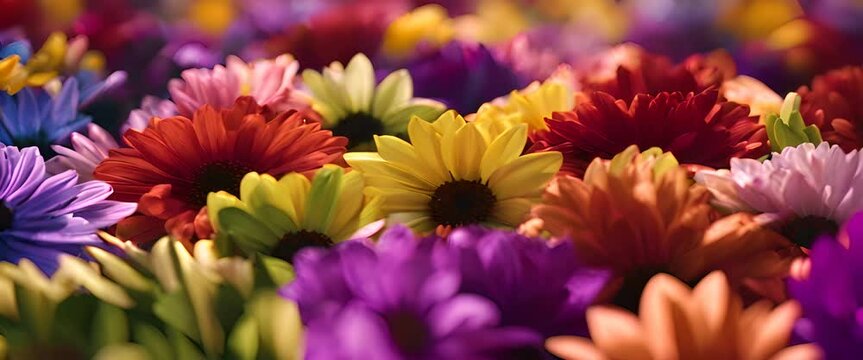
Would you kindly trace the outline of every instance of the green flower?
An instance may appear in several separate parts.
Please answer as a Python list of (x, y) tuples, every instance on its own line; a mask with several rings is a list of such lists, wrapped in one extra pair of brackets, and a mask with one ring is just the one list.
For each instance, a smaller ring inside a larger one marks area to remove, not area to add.
[(347, 172), (337, 165), (326, 165), (316, 172), (312, 180), (299, 173), (291, 173), (278, 180), (267, 174), (249, 173), (241, 181), (239, 198), (226, 192), (211, 193), (208, 198), (207, 208), (216, 233), (216, 243), (221, 254), (227, 255), (239, 252), (245, 255), (266, 254), (289, 262), (300, 249), (310, 246), (326, 247), (351, 238), (360, 230), (381, 217), (378, 210), (379, 201), (367, 200), (364, 194), (364, 177), (357, 171)]
[(350, 150), (370, 150), (374, 148), (373, 135), (404, 135), (409, 121), (414, 115), (424, 119), (436, 119), (446, 108), (443, 104), (429, 99), (413, 98), (413, 84), (409, 73), (403, 69), (391, 73), (376, 86), (374, 69), (369, 59), (364, 54), (356, 54), (344, 68), (340, 62), (334, 62), (321, 73), (308, 69), (302, 73), (303, 81), (311, 92), (313, 109), (323, 116), (323, 127), (332, 130), (334, 135), (348, 137)]
[(275, 288), (292, 278), (291, 266), (276, 259), (217, 258), (213, 242), (204, 240), (196, 243), (193, 255), (178, 242), (168, 238), (158, 241), (149, 252), (106, 236), (123, 248), (126, 256), (122, 258), (99, 248), (87, 248), (95, 263), (70, 256), (61, 256), (57, 272), (49, 279), (29, 261), (23, 260), (17, 265), (0, 262), (0, 336), (4, 337), (6, 350), (11, 358), (183, 359), (252, 358), (301, 359), (301, 326), (296, 305), (275, 295)]
[(786, 95), (779, 114), (774, 113), (767, 115), (765, 124), (772, 152), (781, 152), (784, 147), (794, 147), (806, 142), (817, 144), (823, 141), (821, 137), (819, 129), (814, 125), (806, 126), (799, 111), (801, 98), (797, 93), (791, 92)]

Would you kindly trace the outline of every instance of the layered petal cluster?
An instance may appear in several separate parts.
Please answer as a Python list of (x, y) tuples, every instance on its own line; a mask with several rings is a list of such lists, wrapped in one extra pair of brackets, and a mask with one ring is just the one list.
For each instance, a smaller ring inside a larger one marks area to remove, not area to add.
[(105, 200), (113, 193), (110, 185), (100, 181), (89, 181), (78, 184), (76, 172), (68, 171), (52, 176), (46, 175), (44, 161), (36, 147), (20, 148), (3, 145), (0, 149), (0, 261), (16, 263), (27, 258), (45, 272), (53, 272), (57, 266), (57, 256), (63, 252), (82, 257), (85, 245), (98, 246), (103, 243), (96, 234), (98, 230), (111, 226), (135, 211), (136, 205), (132, 203)]
[(375, 137), (378, 153), (347, 153), (344, 158), (353, 168), (362, 172), (368, 186), (368, 194), (381, 199), (381, 210), (390, 220), (405, 224), (421, 232), (429, 232), (439, 226), (452, 227), (474, 224), (483, 224), (495, 226), (515, 226), (524, 220), (531, 205), (538, 202), (545, 186), (558, 170), (562, 161), (560, 153), (550, 152), (522, 155), (527, 138), (527, 125), (519, 125), (493, 137), (487, 136), (476, 122), (468, 123), (453, 111), (448, 111), (431, 124), (417, 117), (411, 120), (408, 129), (410, 143), (392, 136)]
[[(396, 227), (385, 232), (378, 241), (348, 241), (331, 250), (310, 249), (300, 252), (294, 262), (297, 279), (279, 292), (284, 296), (296, 301), (307, 330), (307, 355), (313, 359), (356, 357), (380, 359), (417, 359), (516, 358), (541, 355), (542, 340), (550, 334), (584, 334), (583, 314), (602, 287), (605, 279), (604, 273), (583, 268), (573, 262), (571, 248), (565, 244), (551, 246), (542, 239), (522, 237), (507, 231), (467, 228), (454, 231), (448, 239), (434, 237), (418, 239), (405, 227)], [(538, 284), (535, 275), (547, 280)]]
[(712, 272), (691, 289), (673, 277), (663, 274), (657, 275), (650, 280), (641, 299), (641, 312), (637, 315), (613, 307), (599, 306), (590, 308), (587, 313), (591, 339), (572, 337), (556, 337), (547, 341), (547, 348), (554, 354), (568, 360), (585, 359), (621, 360), (626, 359), (716, 359), (755, 360), (778, 359), (814, 359), (820, 356), (819, 350), (813, 345), (788, 346), (795, 320), (800, 316), (800, 307), (796, 302), (788, 301), (775, 308), (766, 300), (744, 308), (742, 299), (732, 291), (723, 272)]
[(348, 138), (352, 149), (369, 149), (375, 135), (403, 135), (412, 116), (418, 116), (422, 118), (436, 118), (445, 110), (444, 105), (436, 101), (413, 97), (413, 86), (411, 75), (405, 70), (398, 70), (388, 75), (376, 87), (375, 82), (375, 72), (369, 59), (364, 54), (356, 54), (345, 67), (336, 61), (320, 73), (309, 69), (303, 71), (303, 79), (312, 96), (312, 108), (322, 116), (324, 128), (331, 129), (336, 136), (344, 136)]
[(816, 77), (813, 81), (811, 87), (801, 86), (798, 91), (802, 98), (800, 109), (802, 115), (807, 124), (814, 124), (819, 128), (825, 141), (838, 145), (846, 152), (863, 148), (863, 109), (859, 105), (863, 100), (863, 67), (856, 66), (837, 69)]
[(142, 131), (127, 131), (123, 139), (129, 147), (111, 150), (108, 157), (95, 170), (94, 176), (111, 184), (115, 190), (113, 197), (119, 200), (139, 202), (139, 211), (147, 217), (133, 217), (124, 221), (118, 230), (120, 237), (135, 239), (142, 237), (152, 241), (166, 230), (177, 238), (190, 239), (195, 235), (206, 237), (210, 235), (209, 223), (203, 210), (209, 193), (223, 191), (239, 196), (241, 179), (249, 172), (264, 173), (279, 177), (290, 172), (310, 173), (328, 163), (339, 161), (345, 149), (346, 139), (334, 136), (316, 123), (306, 123), (298, 113), (292, 111), (284, 112), (267, 122), (261, 112), (265, 110), (248, 97), (241, 97), (232, 107), (218, 111), (208, 105), (198, 109), (191, 119), (180, 116), (152, 121), (150, 126)]
[(693, 55), (676, 65), (668, 57), (650, 53), (637, 45), (628, 43), (614, 47), (598, 55), (596, 60), (580, 71), (579, 82), (585, 92), (601, 91), (609, 94), (616, 99), (621, 99), (628, 102), (639, 94), (657, 95), (664, 92), (699, 93), (710, 88), (718, 88), (724, 80), (732, 78), (736, 72), (733, 61), (727, 54), (720, 52), (704, 55)]
[(861, 286), (863, 282), (863, 213), (857, 213), (844, 224), (844, 228), (837, 238), (823, 237), (816, 242), (810, 254), (810, 270), (807, 278), (789, 281), (789, 293), (802, 305), (804, 317), (797, 326), (798, 333), (806, 340), (813, 341), (820, 346), (827, 359), (854, 359), (863, 344), (863, 325), (860, 321), (860, 310), (863, 306), (863, 292)]
[(368, 206), (363, 194), (364, 182), (361, 174), (355, 171), (346, 173), (341, 167), (334, 165), (326, 165), (314, 173), (312, 180), (299, 173), (290, 173), (278, 179), (266, 174), (250, 173), (245, 176), (240, 184), (240, 197), (224, 191), (209, 194), (207, 203), (209, 218), (213, 222), (218, 247), (226, 255), (238, 252), (248, 256), (260, 253), (290, 261), (300, 249), (311, 246), (328, 247), (353, 237), (364, 226), (377, 219), (375, 206)]
[(850, 218), (853, 213), (863, 210), (863, 197), (858, 195), (863, 189), (863, 157), (858, 151), (844, 152), (841, 147), (824, 142), (818, 145), (807, 143), (794, 147), (787, 147), (764, 162), (750, 159), (732, 159), (730, 168), (713, 171), (700, 171), (695, 176), (695, 180), (707, 187), (714, 195), (716, 205), (728, 211), (747, 211), (764, 213), (761, 218), (777, 227), (792, 240), (807, 248), (818, 235), (837, 232), (838, 225)]
[(635, 96), (631, 103), (601, 92), (593, 92), (587, 100), (579, 103), (573, 111), (556, 113), (546, 121), (549, 131), (533, 134), (531, 152), (554, 150), (564, 154), (563, 171), (581, 177), (589, 163), (596, 157), (608, 159), (633, 144), (643, 148), (658, 147), (673, 154), (683, 164), (700, 165), (715, 168), (727, 167), (732, 158), (759, 158), (769, 152), (766, 130), (758, 121), (758, 117), (750, 116), (748, 107), (730, 102), (717, 102), (718, 91), (714, 89), (698, 93), (663, 92), (656, 95), (639, 94)]
[(181, 74), (181, 79), (172, 79), (168, 84), (168, 89), (179, 113), (189, 117), (198, 109), (206, 104), (218, 109), (230, 108), (238, 97), (249, 96), (262, 106), (267, 106), (276, 111), (302, 108), (305, 104), (305, 99), (294, 90), (295, 76), (300, 66), (292, 56), (286, 54), (272, 59), (268, 59), (247, 63), (235, 56), (228, 56), (225, 66), (217, 65), (211, 69), (206, 68), (185, 70)]
[(714, 221), (707, 190), (699, 185), (692, 185), (686, 171), (678, 166), (673, 157), (654, 148), (640, 155), (634, 145), (610, 161), (596, 159), (589, 167), (583, 180), (569, 176), (560, 176), (551, 183), (543, 197), (543, 203), (532, 208), (532, 214), (553, 237), (572, 241), (579, 259), (589, 265), (611, 269), (618, 280), (610, 287), (616, 295), (613, 301), (624, 306), (637, 306), (638, 295), (647, 280), (656, 273), (669, 273), (685, 281), (693, 281), (713, 270), (722, 269), (728, 272), (736, 283), (743, 278), (769, 278), (783, 275), (789, 264), (776, 251), (792, 247), (783, 237), (759, 226), (750, 214), (738, 213)]
[(118, 148), (118, 144), (111, 134), (96, 124), (91, 123), (87, 125), (87, 135), (76, 132), (71, 133), (71, 148), (58, 145), (52, 145), (51, 147), (57, 155), (46, 162), (47, 171), (52, 174), (57, 174), (67, 170), (74, 170), (78, 175), (79, 181), (88, 181), (93, 179), (93, 172), (102, 160), (106, 159), (110, 150)]

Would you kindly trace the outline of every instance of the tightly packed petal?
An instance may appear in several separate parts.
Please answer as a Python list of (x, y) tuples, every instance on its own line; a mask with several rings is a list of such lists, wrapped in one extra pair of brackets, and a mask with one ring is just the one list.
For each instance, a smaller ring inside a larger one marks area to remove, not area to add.
[(852, 359), (857, 357), (857, 352), (863, 345), (863, 325), (860, 321), (860, 310), (863, 306), (863, 296), (860, 285), (863, 279), (863, 213), (858, 213), (848, 220), (838, 238), (824, 236), (816, 242), (810, 254), (810, 271), (807, 278), (802, 280), (792, 280), (789, 285), (789, 290), (793, 297), (802, 305), (804, 317), (797, 326), (798, 333), (807, 340), (813, 341), (820, 346), (828, 359)]
[(806, 124), (815, 124), (820, 130), (824, 140), (840, 146), (846, 152), (863, 148), (863, 109), (860, 105), (863, 100), (863, 67), (847, 67), (831, 71), (814, 79), (811, 88), (804, 86), (797, 90), (802, 97), (801, 114)]
[(95, 124), (90, 123), (87, 127), (87, 135), (75, 132), (71, 133), (71, 149), (58, 145), (52, 145), (51, 148), (55, 151), (57, 155), (46, 162), (46, 168), (49, 173), (54, 174), (58, 174), (67, 170), (75, 170), (78, 175), (79, 181), (88, 181), (93, 179), (93, 173), (95, 169), (101, 161), (108, 157), (109, 150), (120, 147), (115, 140), (107, 131)]
[(294, 91), (295, 76), (300, 66), (290, 55), (282, 55), (274, 59), (264, 60), (247, 63), (235, 56), (227, 57), (227, 66), (217, 65), (211, 69), (204, 68), (184, 70), (180, 79), (173, 79), (168, 84), (168, 89), (179, 113), (185, 116), (190, 116), (199, 108), (205, 105), (209, 105), (217, 109), (223, 109), (231, 107), (239, 96), (250, 96), (260, 105), (267, 106), (276, 111), (284, 111), (290, 109), (299, 109), (305, 106), (305, 100)]
[(588, 165), (596, 157), (608, 159), (633, 144), (643, 148), (658, 147), (673, 154), (682, 163), (688, 165), (700, 165), (715, 168), (727, 167), (731, 159), (736, 157), (757, 158), (767, 154), (769, 150), (765, 128), (756, 117), (750, 116), (748, 107), (730, 102), (717, 102), (718, 92), (714, 89), (698, 93), (660, 93), (656, 96), (639, 94), (629, 103), (602, 92), (594, 92), (584, 101), (579, 103), (573, 111), (556, 113), (546, 121), (549, 131), (533, 134), (531, 152), (554, 150), (564, 154), (563, 171), (581, 177)]
[[(141, 213), (164, 222), (169, 233), (182, 239), (210, 235), (206, 228), (197, 227), (195, 219), (207, 214), (202, 209), (210, 192), (225, 191), (239, 196), (241, 179), (249, 172), (266, 173), (276, 177), (292, 172), (311, 172), (327, 163), (339, 161), (345, 149), (346, 139), (333, 136), (316, 123), (306, 124), (298, 113), (292, 111), (281, 113), (268, 122), (261, 113), (264, 109), (256, 104), (250, 97), (239, 98), (233, 107), (218, 111), (208, 105), (198, 109), (191, 119), (181, 116), (158, 120), (142, 131), (128, 130), (123, 139), (129, 147), (112, 150), (109, 155), (95, 170), (95, 178), (108, 182), (116, 189), (113, 197), (119, 200), (139, 202)], [(134, 217), (126, 220), (140, 225), (143, 220)], [(146, 228), (152, 229), (153, 222), (148, 222)]]
[(493, 226), (515, 226), (524, 220), (531, 205), (539, 201), (543, 188), (559, 169), (562, 159), (558, 152), (549, 152), (521, 155), (527, 140), (527, 125), (519, 125), (493, 137), (487, 136), (476, 122), (467, 122), (453, 111), (447, 111), (433, 123), (414, 117), (408, 127), (410, 143), (392, 136), (375, 137), (378, 153), (351, 152), (345, 155), (346, 161), (355, 169), (361, 171), (369, 187), (369, 195), (381, 198), (381, 210), (391, 221), (405, 224), (421, 232), (429, 232), (439, 226), (452, 227), (475, 224), (485, 224)]
[(713, 272), (691, 289), (675, 278), (662, 274), (653, 277), (648, 284), (641, 299), (641, 311), (638, 316), (616, 308), (602, 306), (590, 308), (587, 314), (591, 340), (573, 337), (556, 337), (547, 341), (547, 348), (556, 355), (568, 360), (589, 359), (621, 360), (626, 359), (727, 359), (750, 360), (785, 359), (817, 359), (821, 353), (812, 344), (787, 347), (794, 322), (800, 315), (800, 306), (791, 300), (774, 308), (766, 300), (744, 308), (741, 298), (732, 291), (724, 274), (720, 272)]
[(692, 185), (685, 170), (677, 166), (674, 158), (655, 149), (639, 154), (636, 147), (631, 147), (610, 161), (597, 159), (590, 165), (583, 180), (569, 176), (557, 177), (547, 189), (542, 204), (531, 209), (533, 216), (542, 221), (542, 227), (557, 239), (571, 239), (579, 259), (589, 265), (612, 269), (617, 280), (610, 288), (616, 295), (613, 301), (624, 306), (635, 307), (644, 283), (656, 273), (669, 273), (685, 281), (693, 281), (713, 270), (722, 269), (728, 272), (737, 285), (742, 278), (767, 278), (783, 275), (788, 265), (777, 252), (792, 245), (774, 232), (762, 228), (746, 213), (734, 214), (713, 222), (708, 191), (700, 185)]
[(771, 159), (763, 162), (750, 159), (732, 159), (730, 170), (702, 171), (696, 174), (695, 179), (706, 186), (714, 195), (716, 205), (728, 211), (750, 211), (764, 214), (760, 217), (766, 222), (770, 223), (797, 244), (808, 248), (819, 235), (836, 233), (839, 224), (849, 219), (851, 215), (863, 209), (863, 197), (859, 196), (863, 189), (863, 156), (856, 150), (847, 153), (838, 146), (824, 142), (818, 145), (807, 143), (794, 147), (787, 147), (780, 153), (774, 153)]
[(77, 177), (74, 171), (68, 171), (52, 176), (46, 175), (44, 162), (37, 148), (29, 147), (21, 149), (3, 145), (0, 149), (0, 260), (15, 263), (22, 259), (29, 259), (45, 272), (53, 272), (57, 266), (57, 256), (63, 252), (82, 257), (85, 245), (97, 246), (103, 243), (95, 233), (100, 229), (109, 227), (135, 211), (136, 204), (105, 200), (113, 192), (109, 185), (100, 181), (89, 181), (77, 185)]

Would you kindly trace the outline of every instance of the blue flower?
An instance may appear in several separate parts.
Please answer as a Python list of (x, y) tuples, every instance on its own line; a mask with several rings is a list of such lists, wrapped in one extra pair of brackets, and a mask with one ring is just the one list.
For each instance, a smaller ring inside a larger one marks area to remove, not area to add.
[(16, 263), (23, 258), (29, 259), (47, 273), (52, 273), (57, 267), (57, 254), (66, 253), (81, 256), (85, 245), (99, 245), (103, 242), (96, 236), (96, 231), (114, 224), (135, 211), (136, 204), (104, 200), (113, 192), (109, 184), (99, 181), (89, 181), (77, 185), (77, 174), (72, 170), (46, 177), (44, 161), (36, 147), (29, 147), (21, 149), (11, 146), (0, 146), (0, 260)]
[(57, 94), (53, 95), (44, 89), (27, 87), (14, 95), (0, 93), (0, 140), (3, 144), (21, 146), (37, 146), (44, 154), (54, 154), (49, 145), (56, 144), (67, 144), (72, 132), (80, 131), (92, 121), (90, 117), (79, 112), (81, 102), (80, 91), (77, 79), (73, 77), (66, 80)]

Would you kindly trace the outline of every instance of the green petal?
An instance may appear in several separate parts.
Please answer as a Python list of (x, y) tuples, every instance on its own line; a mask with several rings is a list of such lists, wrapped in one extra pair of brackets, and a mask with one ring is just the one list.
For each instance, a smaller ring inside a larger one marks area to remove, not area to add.
[(395, 107), (399, 107), (406, 104), (410, 99), (413, 93), (412, 84), (412, 80), (407, 70), (401, 69), (390, 74), (380, 82), (375, 92), (371, 111), (372, 115), (378, 118), (382, 118)]
[(442, 104), (432, 101), (424, 101), (422, 102), (416, 102), (399, 109), (395, 109), (383, 117), (382, 121), (386, 129), (385, 133), (390, 134), (402, 134), (406, 132), (409, 121), (415, 116), (426, 121), (431, 121), (438, 118), (446, 109)]
[(302, 228), (305, 229), (325, 234), (335, 216), (336, 208), (338, 204), (337, 200), (340, 193), (343, 170), (337, 167), (325, 167), (317, 171), (313, 180), (306, 204), (305, 216), (302, 222)]
[(269, 230), (266, 225), (249, 214), (237, 208), (230, 207), (219, 212), (219, 221), (223, 227), (222, 232), (226, 233), (234, 241), (236, 246), (247, 255), (249, 255), (259, 252), (268, 252), (275, 244), (280, 237)]

